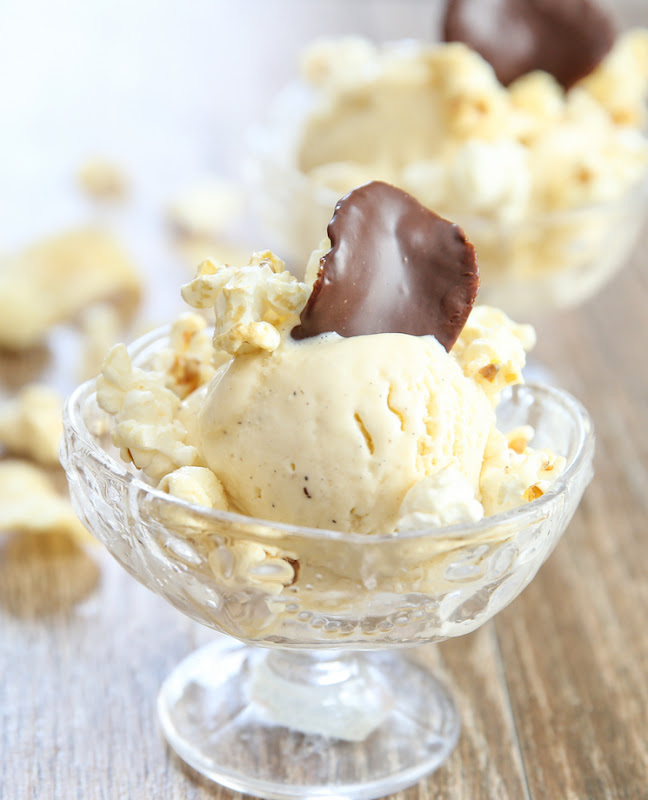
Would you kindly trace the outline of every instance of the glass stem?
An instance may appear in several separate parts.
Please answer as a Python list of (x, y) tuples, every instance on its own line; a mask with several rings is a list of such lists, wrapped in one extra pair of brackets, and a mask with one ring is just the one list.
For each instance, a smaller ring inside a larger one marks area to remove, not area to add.
[(251, 699), (262, 707), (268, 721), (309, 734), (318, 734), (332, 738), (353, 741), (362, 741), (384, 721), (392, 707), (392, 698), (366, 654), (331, 650), (309, 652), (305, 651), (271, 650), (261, 657), (254, 666), (251, 684)]
[(296, 650), (270, 650), (265, 659), (267, 668), (286, 680), (311, 686), (328, 686), (338, 684), (357, 676), (361, 670), (361, 660), (355, 652), (335, 650), (302, 651)]

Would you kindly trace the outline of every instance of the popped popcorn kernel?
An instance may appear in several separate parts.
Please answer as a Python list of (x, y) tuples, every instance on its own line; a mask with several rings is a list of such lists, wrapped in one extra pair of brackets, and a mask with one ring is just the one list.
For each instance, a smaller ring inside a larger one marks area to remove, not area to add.
[(0, 461), (0, 533), (19, 532), (46, 533), (63, 533), (82, 543), (92, 542), (92, 537), (76, 515), (69, 500), (58, 493), (47, 474), (37, 466), (21, 460), (9, 459)]
[(182, 400), (212, 379), (215, 371), (214, 354), (211, 335), (207, 328), (207, 320), (196, 314), (188, 313), (180, 316), (172, 325), (169, 338), (169, 347), (155, 357), (154, 368), (166, 374), (166, 387), (170, 389)]
[(114, 237), (101, 229), (85, 229), (72, 231), (45, 239), (15, 255), (0, 261), (0, 346), (12, 349), (23, 349), (41, 343), (54, 325), (71, 321), (92, 303), (108, 301), (121, 308), (123, 315), (137, 304), (141, 291), (140, 280), (133, 264)]
[(464, 327), (451, 352), (459, 363), (465, 375), (474, 379), (490, 400), (492, 404), (496, 404), (503, 389), (510, 385), (523, 382), (522, 369), (526, 361), (526, 352), (535, 345), (535, 334), (531, 326), (514, 323), (504, 312), (488, 306), (476, 305), (472, 310)]
[(204, 467), (186, 466), (177, 469), (164, 476), (158, 485), (159, 489), (178, 498), (194, 504), (221, 510), (228, 510), (229, 506), (225, 492), (221, 483), (211, 470)]
[(325, 38), (319, 39), (312, 43), (302, 56), (300, 70), (310, 83), (316, 86), (325, 87), (331, 87), (352, 80), (357, 80), (357, 76), (368, 66), (369, 70), (375, 57), (376, 47), (365, 38), (358, 36), (348, 36), (341, 39), (333, 38)]
[(268, 250), (253, 254), (247, 266), (237, 267), (216, 264), (209, 260), (200, 265), (197, 277), (182, 288), (182, 295), (186, 302), (199, 309), (214, 305), (216, 321), (213, 341), (216, 348), (231, 354), (255, 352), (261, 350), (272, 353), (280, 344), (282, 332), (297, 323), (298, 313), (307, 298), (307, 287), (286, 271), (284, 263)]
[(613, 122), (619, 125), (644, 126), (646, 119), (645, 99), (648, 88), (648, 30), (640, 28), (628, 31), (620, 36), (611, 51), (592, 73), (581, 80), (577, 86), (584, 90), (608, 112)]
[(95, 157), (85, 162), (81, 167), (78, 174), (78, 179), (81, 189), (91, 198), (98, 201), (121, 202), (127, 198), (129, 187), (129, 183), (126, 173), (116, 164), (104, 158)]
[(518, 427), (507, 433), (506, 438), (509, 448), (519, 454), (525, 453), (534, 434), (533, 428), (527, 425)]
[(527, 488), (523, 496), (526, 501), (529, 502), (543, 496), (544, 492), (537, 483)]
[(263, 589), (269, 595), (278, 595), (285, 588), (294, 583), (299, 563), (296, 554), (283, 552), (275, 547), (258, 544), (254, 542), (231, 540), (214, 549), (208, 557), (210, 568), (220, 580), (234, 588), (251, 584)]
[(523, 426), (505, 435), (496, 429), (491, 431), (486, 448), (480, 479), (480, 487), (485, 514), (489, 515), (503, 512), (539, 497), (547, 491), (554, 479), (564, 471), (565, 459), (546, 450), (532, 450), (528, 448), (528, 443), (534, 432), (527, 426)]
[(449, 135), (461, 138), (467, 138), (476, 134), (485, 139), (495, 136), (506, 116), (509, 102), (506, 92), (499, 83), (491, 66), (480, 56), (461, 43), (452, 43), (431, 48), (424, 58), (430, 70), (430, 81), (441, 97)]
[(115, 416), (116, 425), (113, 431), (113, 442), (134, 464), (152, 478), (159, 481), (163, 476), (182, 466), (203, 465), (197, 447), (185, 443), (187, 430), (177, 417), (183, 401), (164, 383), (173, 382), (171, 376), (159, 371), (146, 370), (133, 367), (126, 348), (120, 344), (112, 348), (107, 357), (101, 374), (97, 380), (97, 402), (102, 409)]
[(16, 397), (0, 405), (0, 443), (10, 452), (24, 456), (45, 465), (58, 464), (58, 448), (62, 433), (62, 409), (63, 401), (58, 392), (42, 384), (32, 384), (24, 387)]

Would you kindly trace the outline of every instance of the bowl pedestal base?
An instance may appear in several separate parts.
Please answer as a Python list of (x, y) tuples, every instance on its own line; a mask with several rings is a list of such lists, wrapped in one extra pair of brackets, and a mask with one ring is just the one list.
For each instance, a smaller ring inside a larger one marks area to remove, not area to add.
[(411, 785), (441, 765), (456, 745), (460, 727), (457, 710), (445, 688), (401, 650), (390, 652), (268, 649), (254, 648), (224, 637), (190, 655), (177, 666), (161, 687), (158, 699), (158, 713), (167, 740), (180, 757), (200, 773), (229, 788), (259, 797), (283, 800), (290, 798), (379, 798)]

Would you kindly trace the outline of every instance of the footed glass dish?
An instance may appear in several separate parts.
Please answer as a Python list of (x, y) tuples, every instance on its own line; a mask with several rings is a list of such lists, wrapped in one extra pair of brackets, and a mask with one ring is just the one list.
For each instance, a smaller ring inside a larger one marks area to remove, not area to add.
[[(443, 217), (459, 224), (475, 247), (480, 268), (481, 284), (479, 302), (493, 305), (520, 319), (527, 319), (557, 309), (574, 307), (586, 301), (602, 288), (627, 261), (635, 246), (645, 223), (648, 209), (648, 170), (637, 167), (634, 179), (627, 179), (614, 195), (602, 202), (568, 206), (563, 209), (526, 214), (519, 219), (507, 220), (493, 214), (470, 213), (442, 204), (430, 208)], [(317, 92), (302, 81), (297, 80), (285, 86), (275, 99), (268, 123), (251, 128), (248, 138), (247, 176), (256, 216), (273, 248), (284, 257), (291, 271), (302, 278), (312, 251), (319, 247), (338, 200), (349, 188), (346, 177), (342, 182), (346, 188), (335, 188), (300, 166), (300, 155), (308, 119), (323, 103)], [(358, 164), (364, 177), (360, 182), (376, 179), (399, 183), (394, 164), (400, 164), (398, 153), (388, 150), (384, 168), (376, 167), (379, 174), (370, 174), (368, 164)], [(404, 43), (416, 49), (414, 42)], [(418, 199), (425, 205), (424, 195)]]
[[(196, 506), (154, 489), (133, 467), (123, 463), (111, 442), (111, 418), (97, 407), (93, 380), (79, 387), (67, 402), (61, 455), (75, 508), (84, 523), (131, 575), (190, 617), (226, 635), (182, 661), (163, 684), (158, 697), (159, 718), (169, 743), (191, 767), (229, 788), (265, 798), (375, 798), (398, 791), (437, 768), (451, 752), (459, 737), (460, 721), (449, 692), (412, 658), (406, 648), (472, 632), (509, 604), (533, 578), (564, 532), (592, 475), (594, 439), (588, 412), (567, 393), (544, 386), (518, 386), (507, 392), (498, 409), (498, 426), (504, 431), (527, 423), (535, 427), (534, 447), (549, 447), (567, 459), (567, 468), (545, 495), (522, 507), (470, 524), (400, 534), (362, 536), (286, 525)], [(130, 350), (135, 362), (141, 365), (166, 339), (159, 330), (141, 339)]]

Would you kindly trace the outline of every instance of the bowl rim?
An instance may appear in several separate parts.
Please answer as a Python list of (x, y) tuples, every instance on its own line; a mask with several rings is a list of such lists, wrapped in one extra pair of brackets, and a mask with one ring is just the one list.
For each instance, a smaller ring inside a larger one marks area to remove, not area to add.
[[(460, 540), (466, 538), (475, 539), (500, 525), (513, 525), (517, 528), (549, 517), (554, 506), (559, 503), (573, 479), (593, 458), (595, 436), (591, 417), (583, 405), (566, 390), (543, 384), (518, 384), (508, 388), (514, 393), (527, 393), (534, 397), (545, 396), (562, 406), (569, 414), (576, 427), (577, 440), (573, 458), (543, 496), (527, 503), (500, 513), (483, 517), (480, 521), (401, 532), (363, 534), (297, 525), (249, 516), (238, 512), (213, 509), (175, 497), (153, 486), (131, 471), (100, 445), (83, 420), (83, 406), (96, 395), (96, 377), (78, 386), (66, 400), (63, 411), (63, 435), (60, 448), (60, 460), (69, 477), (69, 462), (66, 452), (66, 445), (72, 435), (84, 442), (92, 454), (95, 462), (122, 481), (154, 499), (199, 515), (203, 519), (242, 525), (260, 526), (303, 538), (369, 544), (430, 538)], [(138, 338), (127, 348), (131, 359), (168, 335), (171, 325), (164, 325)]]

